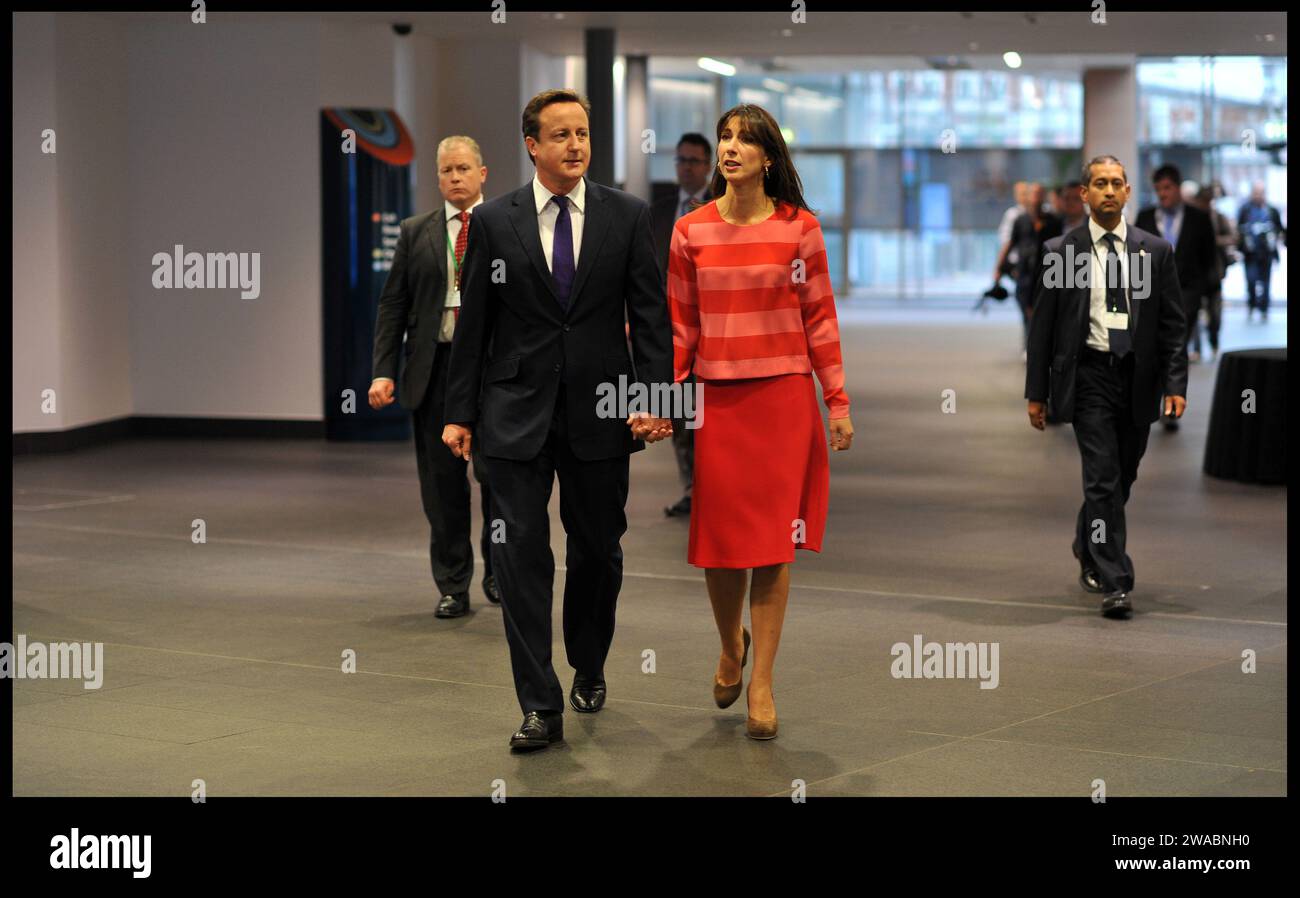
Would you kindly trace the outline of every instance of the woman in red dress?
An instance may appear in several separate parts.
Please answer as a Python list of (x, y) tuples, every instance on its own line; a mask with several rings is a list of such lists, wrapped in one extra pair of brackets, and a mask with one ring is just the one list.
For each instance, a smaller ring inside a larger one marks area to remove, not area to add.
[(813, 381), (815, 373), (828, 408), (830, 444), (837, 451), (850, 448), (853, 432), (844, 382), (837, 320), (821, 228), (802, 196), (802, 185), (776, 121), (761, 107), (743, 104), (725, 112), (717, 124), (718, 163), (710, 189), (716, 199), (679, 218), (673, 231), (668, 268), (668, 294), (674, 334), (675, 380), (681, 384), (693, 370), (700, 385), (688, 562), (706, 570), (706, 584), (723, 648), (713, 684), (717, 706), (726, 708), (739, 697), (752, 634), (741, 623), (748, 576), (755, 662), (748, 691), (747, 735), (757, 739), (772, 739), (778, 730), (771, 679), (789, 593), (789, 566), (799, 548), (820, 552), (827, 513), (829, 475), (827, 445)]

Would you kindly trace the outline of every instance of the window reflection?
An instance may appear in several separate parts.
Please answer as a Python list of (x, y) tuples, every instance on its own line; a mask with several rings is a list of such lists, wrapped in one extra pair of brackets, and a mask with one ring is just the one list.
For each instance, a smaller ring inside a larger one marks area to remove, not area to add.
[[(1080, 72), (936, 69), (855, 70), (843, 60), (826, 60), (834, 72), (790, 71), (777, 64), (723, 78), (697, 69), (694, 59), (656, 58), (650, 59), (650, 121), (658, 136), (658, 151), (650, 160), (651, 178), (662, 183), (673, 181), (672, 145), (684, 131), (701, 131), (713, 142), (717, 114), (742, 101), (764, 106), (780, 121), (804, 182), (806, 197), (821, 217), (836, 291), (856, 297), (978, 296), (986, 287), (998, 250), (997, 227), (1012, 202), (1016, 180), (1037, 180), (1050, 189), (1078, 176), (1083, 140), (1083, 86)], [(1230, 195), (1221, 202), (1232, 217), (1254, 178), (1270, 183), (1269, 199), (1285, 216), (1286, 58), (1198, 57), (1142, 60), (1137, 66), (1139, 156), (1134, 185), (1138, 204), (1151, 203), (1149, 173), (1162, 161), (1176, 161), (1189, 179), (1221, 179)], [(1243, 150), (1243, 132), (1254, 135), (1255, 151)], [(945, 134), (955, 140), (954, 152), (943, 152)]]

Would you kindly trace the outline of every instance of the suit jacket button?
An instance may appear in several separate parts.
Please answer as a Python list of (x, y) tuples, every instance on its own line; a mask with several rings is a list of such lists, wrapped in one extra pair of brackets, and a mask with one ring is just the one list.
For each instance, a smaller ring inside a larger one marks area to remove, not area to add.
[(561, 365), (556, 363), (553, 367), (553, 371), (557, 373), (561, 371)]
[(564, 325), (563, 329), (566, 333), (571, 331), (571, 326), (567, 325)]

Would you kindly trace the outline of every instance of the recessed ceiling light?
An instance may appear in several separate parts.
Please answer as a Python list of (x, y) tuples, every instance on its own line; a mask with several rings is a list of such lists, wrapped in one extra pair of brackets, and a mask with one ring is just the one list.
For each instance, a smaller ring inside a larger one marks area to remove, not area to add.
[(733, 76), (736, 72), (735, 66), (726, 63), (709, 57), (701, 57), (697, 59), (697, 65), (702, 69), (726, 76)]
[(1006, 51), (1003, 56), (1004, 61), (1007, 66), (1012, 69), (1017, 69), (1021, 67), (1022, 61), (1020, 55), (1015, 51)]

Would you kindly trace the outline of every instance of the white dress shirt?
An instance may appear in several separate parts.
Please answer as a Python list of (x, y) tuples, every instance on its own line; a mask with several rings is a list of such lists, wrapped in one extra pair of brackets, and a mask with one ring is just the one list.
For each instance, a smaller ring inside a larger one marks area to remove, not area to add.
[[(456, 285), (455, 272), (454, 247), (463, 225), (457, 216), (462, 211), (449, 202), (444, 200), (447, 238), (446, 243), (447, 288), (444, 300), (443, 311), (437, 341), (441, 343), (451, 342), (454, 334), (455, 318), (455, 311), (460, 305), (460, 292)], [(475, 202), (466, 210), (471, 212), (484, 201), (481, 193)]]
[(1114, 233), (1118, 239), (1115, 250), (1119, 258), (1119, 264), (1129, 315), (1132, 311), (1128, 274), (1128, 260), (1126, 243), (1127, 225), (1122, 215), (1113, 231), (1108, 232), (1090, 216), (1088, 225), (1092, 242), (1092, 258), (1090, 276), (1090, 304), (1089, 331), (1086, 343), (1087, 347), (1105, 352), (1110, 350), (1108, 330), (1105, 325), (1103, 316), (1106, 311), (1106, 285), (1105, 260), (1109, 250), (1109, 242), (1103, 239), (1106, 233)]
[[(1162, 207), (1158, 206), (1155, 211), (1155, 217), (1160, 235), (1172, 245), (1176, 244), (1176, 239), (1180, 235), (1183, 218), (1184, 204), (1180, 202), (1172, 212), (1173, 225), (1170, 229), (1168, 217), (1170, 213)], [(1173, 237), (1169, 236), (1172, 230)]]
[[(999, 250), (1011, 240), (1011, 233), (1015, 222), (1020, 215), (1024, 214), (1024, 209), (1017, 204), (1009, 208), (1005, 211), (998, 228), (998, 244)], [(1013, 264), (1018, 261), (1018, 249), (1013, 245), (1008, 254), (1007, 261)]]
[[(553, 266), (552, 260), (555, 226), (559, 211), (558, 205), (552, 201), (553, 193), (543, 186), (535, 173), (532, 184), (538, 218), (539, 234), (548, 270), (552, 270)], [(585, 211), (585, 178), (581, 178), (573, 189), (567, 194), (573, 243), (573, 260), (576, 273), (582, 240)]]

